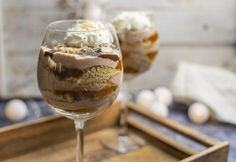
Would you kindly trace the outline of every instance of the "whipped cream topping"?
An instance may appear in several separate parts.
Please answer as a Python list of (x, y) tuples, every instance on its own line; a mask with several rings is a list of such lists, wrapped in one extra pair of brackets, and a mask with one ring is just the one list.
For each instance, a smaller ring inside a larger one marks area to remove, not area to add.
[(105, 25), (100, 22), (84, 21), (86, 22), (80, 22), (76, 23), (76, 25), (68, 30), (67, 35), (64, 40), (66, 45), (72, 47), (82, 47), (86, 46), (91, 47), (96, 47), (100, 45), (101, 44), (112, 44), (113, 42), (113, 38), (109, 30), (105, 28)]
[(122, 12), (114, 18), (113, 23), (117, 31), (118, 30), (123, 29), (134, 30), (138, 30), (150, 27), (152, 26), (152, 23), (148, 16), (145, 12)]

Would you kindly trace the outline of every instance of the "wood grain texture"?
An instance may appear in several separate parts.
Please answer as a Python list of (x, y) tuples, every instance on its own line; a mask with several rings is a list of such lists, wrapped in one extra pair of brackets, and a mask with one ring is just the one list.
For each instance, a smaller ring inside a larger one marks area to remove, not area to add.
[(179, 162), (206, 162), (204, 161), (211, 162), (227, 162), (228, 153), (229, 149), (229, 144), (227, 141), (223, 142), (221, 142), (208, 136), (198, 132), (194, 130), (191, 130), (186, 127), (171, 120), (165, 120), (167, 119), (153, 114), (143, 107), (139, 105), (132, 103), (128, 103), (128, 105), (129, 111), (133, 111), (158, 123), (181, 134), (202, 144), (209, 147), (209, 148), (198, 153), (194, 152), (195, 151), (167, 137), (169, 136), (164, 135), (157, 131), (155, 131), (151, 128), (146, 127), (142, 124), (136, 121), (129, 116), (128, 115), (127, 122), (132, 126), (138, 128), (144, 132), (157, 139), (159, 139), (163, 142), (179, 151), (180, 152), (174, 153), (179, 157), (183, 157), (189, 155), (189, 157), (188, 158), (184, 158)]
[(115, 0), (110, 0), (110, 6), (129, 6), (133, 9), (135, 7), (141, 9), (153, 9), (155, 13), (158, 25), (160, 32), (161, 43), (171, 45), (203, 45), (201, 46), (210, 45), (231, 45), (236, 43), (236, 0), (224, 0), (226, 1), (218, 0), (155, 0), (150, 0), (145, 3), (141, 0), (128, 0), (130, 1), (122, 0), (117, 1)]
[[(119, 154), (110, 150), (105, 149), (101, 144), (101, 140), (105, 140), (108, 141), (115, 137), (117, 133), (116, 125), (118, 120), (120, 105), (118, 102), (100, 116), (88, 122), (86, 126), (85, 151), (85, 162), (121, 162), (125, 161), (134, 162), (177, 162), (183, 160), (180, 162), (200, 162), (204, 161), (211, 162), (226, 162), (229, 144), (226, 142), (219, 143), (199, 153), (198, 153), (187, 147), (153, 129), (152, 129), (137, 121), (129, 114), (127, 120), (130, 127), (129, 132), (146, 140), (146, 145), (140, 149), (136, 151), (123, 154)], [(0, 158), (1, 162), (38, 162), (45, 161), (68, 162), (75, 161), (75, 133), (73, 123), (72, 121), (58, 116), (50, 117), (31, 123), (22, 124), (6, 128), (0, 130)], [(131, 106), (133, 111), (138, 108), (134, 106)], [(167, 121), (162, 123), (168, 123)]]
[[(110, 150), (104, 149), (100, 142), (101, 139), (108, 139), (115, 135), (116, 131), (113, 129), (104, 129), (106, 130), (99, 131), (95, 133), (90, 134), (85, 137), (85, 162), (119, 162), (123, 161), (136, 162), (144, 162), (148, 159), (149, 162), (164, 162), (162, 161), (171, 162), (177, 162), (178, 159), (168, 154), (163, 150), (156, 147), (151, 144), (147, 144), (146, 146), (141, 149), (137, 151), (124, 154), (118, 154)], [(2, 162), (40, 162), (44, 161), (57, 162), (71, 162), (75, 161), (75, 139), (68, 139), (63, 142), (52, 145), (48, 147), (43, 147), (29, 154), (23, 154), (17, 157), (4, 160)]]
[[(143, 107), (143, 106), (132, 103), (128, 103), (128, 105), (127, 105), (130, 111), (133, 111), (145, 117), (161, 124), (170, 129), (176, 131), (174, 132), (180, 133), (185, 136), (202, 144), (208, 147), (216, 145), (219, 143), (221, 143), (217, 140), (213, 139), (208, 136), (198, 132), (199, 131), (191, 130), (187, 127), (183, 125), (178, 123), (171, 120), (166, 120), (166, 118), (156, 115), (149, 111), (147, 111), (147, 108)], [(191, 151), (190, 148), (189, 151)]]
[(185, 159), (179, 162), (181, 162), (212, 162), (219, 162), (217, 161), (223, 162), (227, 162), (227, 156), (229, 148), (229, 144), (228, 142), (224, 142), (220, 144), (212, 147), (207, 150), (203, 151), (200, 153)]
[(186, 146), (163, 134), (162, 133), (155, 130), (149, 127), (144, 125), (141, 123), (137, 121), (133, 118), (132, 117), (128, 117), (127, 120), (128, 124), (135, 128), (136, 128), (144, 132), (147, 132), (148, 134), (149, 135), (157, 139), (158, 139), (170, 147), (174, 148), (176, 150), (182, 154), (182, 156), (190, 156), (196, 154), (197, 152), (193, 150), (193, 149)]
[[(0, 133), (0, 160), (4, 162), (38, 162), (45, 161), (68, 162), (75, 161), (75, 133), (72, 121), (61, 117), (51, 117), (34, 123), (18, 125), (2, 129)], [(85, 139), (85, 154), (86, 162), (97, 162), (99, 161), (106, 162), (110, 161), (115, 162), (125, 161), (136, 162), (145, 162), (146, 158), (151, 162), (162, 161), (177, 162), (178, 159), (152, 144), (148, 144), (140, 150), (126, 154), (118, 154), (112, 151), (107, 150), (101, 145), (100, 140), (104, 139), (108, 140), (116, 135), (117, 133), (115, 129), (110, 127), (116, 125), (117, 118), (119, 114), (119, 105), (118, 103), (113, 106), (101, 116), (90, 121), (86, 125), (86, 134), (88, 135)]]
[[(0, 155), (1, 159), (7, 159), (14, 156), (19, 156), (22, 154), (26, 154), (29, 152), (37, 150), (41, 148), (56, 144), (68, 139), (75, 138), (75, 131), (73, 121), (59, 116), (57, 117), (51, 117), (29, 123), (25, 123), (4, 128), (0, 128)], [(111, 127), (115, 125), (117, 121), (119, 109), (119, 104), (117, 103), (107, 110), (103, 115), (96, 118), (87, 122), (86, 125), (85, 133), (88, 133), (100, 130), (106, 128)]]

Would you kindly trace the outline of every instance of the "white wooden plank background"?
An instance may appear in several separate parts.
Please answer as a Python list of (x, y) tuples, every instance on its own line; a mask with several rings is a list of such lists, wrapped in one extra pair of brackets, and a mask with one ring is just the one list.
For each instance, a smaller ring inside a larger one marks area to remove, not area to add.
[(3, 16), (5, 20), (3, 24), (4, 32), (4, 39), (6, 63), (8, 67), (5, 72), (7, 73), (5, 86), (7, 90), (3, 97), (18, 96), (28, 97), (31, 96), (39, 96), (39, 92), (37, 86), (36, 72), (37, 66), (38, 53), (41, 42), (43, 38), (44, 31), (46, 27), (50, 22), (62, 19), (66, 19), (76, 11), (71, 7), (69, 6), (61, 0), (44, 1), (30, 0), (25, 0), (21, 1), (15, 0), (9, 0), (7, 1), (1, 0), (3, 7)]
[[(5, 57), (4, 53), (3, 38), (3, 18), (2, 13), (1, 11), (0, 13), (0, 94), (3, 94), (4, 96), (5, 90)], [(2, 5), (0, 1), (0, 12), (1, 10), (2, 9)]]
[[(143, 0), (110, 0), (110, 4), (114, 6), (131, 5), (135, 4), (139, 8), (145, 9), (150, 8), (154, 8), (161, 37), (161, 50), (160, 55), (149, 72), (135, 80), (131, 84), (133, 89), (142, 88), (152, 88), (161, 85), (169, 85), (174, 74), (179, 61), (186, 60), (210, 65), (221, 66), (236, 72), (236, 56), (235, 52), (236, 40), (236, 0), (149, 0), (144, 2)], [(6, 85), (8, 94), (3, 96), (35, 96), (39, 95), (36, 79), (36, 73), (38, 49), (41, 42), (46, 25), (52, 21), (62, 19), (73, 18), (75, 11), (73, 4), (74, 0), (44, 0), (40, 1), (36, 0), (0, 0), (3, 4), (3, 12), (4, 44), (7, 68), (7, 81)], [(146, 85), (140, 84), (142, 79), (145, 79)], [(2, 91), (0, 88), (0, 96), (2, 96)], [(2, 57), (0, 62), (2, 66)]]
[(112, 0), (110, 6), (129, 6), (137, 6), (137, 8), (146, 9), (152, 8), (156, 12), (157, 22), (161, 35), (162, 44), (169, 44), (173, 45), (180, 44), (191, 45), (196, 44), (205, 46), (205, 45), (228, 44), (236, 44), (236, 0), (146, 0), (148, 1), (140, 0)]

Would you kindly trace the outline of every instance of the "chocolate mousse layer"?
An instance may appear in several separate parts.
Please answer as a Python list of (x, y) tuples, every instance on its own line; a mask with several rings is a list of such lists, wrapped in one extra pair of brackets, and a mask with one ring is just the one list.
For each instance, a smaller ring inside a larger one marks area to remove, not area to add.
[(69, 47), (62, 45), (58, 45), (52, 49), (44, 46), (41, 47), (40, 51), (38, 69), (38, 81), (41, 92), (47, 101), (52, 107), (69, 112), (75, 112), (79, 114), (96, 112), (105, 108), (113, 102), (118, 92), (122, 79), (122, 65), (120, 52), (115, 48), (104, 46), (93, 48), (84, 47), (80, 48), (73, 47)]

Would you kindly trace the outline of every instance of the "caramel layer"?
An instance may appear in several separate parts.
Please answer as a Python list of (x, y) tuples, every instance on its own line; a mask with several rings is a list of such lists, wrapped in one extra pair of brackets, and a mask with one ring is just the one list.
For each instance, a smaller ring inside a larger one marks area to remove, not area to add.
[(114, 61), (118, 61), (121, 59), (117, 56), (119, 55), (106, 54), (102, 54), (104, 55), (100, 55), (97, 57), (106, 58)]
[(121, 60), (120, 60), (117, 65), (116, 68), (116, 70), (120, 70), (120, 72), (123, 68), (123, 64)]
[(157, 40), (159, 36), (157, 32), (154, 33), (154, 34), (149, 37), (146, 41), (151, 41), (153, 43)]
[(147, 55), (148, 58), (153, 61), (156, 57), (158, 52), (159, 51), (155, 51), (153, 52), (149, 52)]
[(117, 90), (118, 86), (117, 85), (113, 85), (104, 88), (98, 91), (85, 91), (87, 90), (79, 91), (62, 91), (58, 90), (54, 91), (54, 93), (56, 96), (60, 96), (64, 100), (70, 102), (80, 101), (86, 99), (102, 99), (106, 97), (110, 94), (111, 94)]
[(138, 69), (134, 69), (134, 68), (129, 66), (125, 66), (124, 71), (124, 73), (130, 73), (135, 74), (139, 73), (139, 70)]

